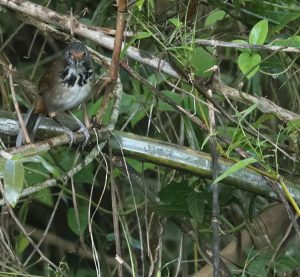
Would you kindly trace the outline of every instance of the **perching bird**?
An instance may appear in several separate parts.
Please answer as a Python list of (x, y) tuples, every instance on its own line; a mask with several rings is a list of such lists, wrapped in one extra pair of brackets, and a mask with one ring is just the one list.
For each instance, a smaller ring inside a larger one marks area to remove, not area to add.
[[(66, 48), (62, 57), (54, 62), (45, 73), (41, 79), (38, 86), (39, 92), (37, 98), (34, 102), (33, 106), (29, 109), (24, 120), (31, 140), (33, 140), (41, 119), (47, 114), (54, 119), (57, 112), (67, 111), (83, 103), (90, 94), (92, 90), (93, 81), (94, 79), (92, 63), (92, 59), (87, 49), (83, 43), (79, 42), (72, 42)], [(20, 130), (17, 138), (16, 145), (18, 147), (24, 144), (24, 138), (22, 130)], [(78, 119), (77, 122), (83, 130), (87, 137), (88, 133), (82, 122), (81, 123)], [(71, 143), (73, 139), (71, 131), (64, 127), (66, 131), (71, 137)]]

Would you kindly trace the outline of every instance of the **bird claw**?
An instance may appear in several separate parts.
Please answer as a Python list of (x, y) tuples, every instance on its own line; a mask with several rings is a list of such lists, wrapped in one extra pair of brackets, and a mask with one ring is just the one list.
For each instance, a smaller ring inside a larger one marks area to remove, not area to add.
[(64, 132), (70, 137), (69, 148), (76, 142), (76, 136), (70, 129), (66, 128), (64, 128)]
[(82, 132), (83, 133), (85, 137), (84, 140), (81, 145), (82, 149), (85, 148), (85, 147), (87, 144), (90, 138), (90, 134), (88, 129), (82, 124), (80, 127), (80, 130), (79, 128), (78, 132)]

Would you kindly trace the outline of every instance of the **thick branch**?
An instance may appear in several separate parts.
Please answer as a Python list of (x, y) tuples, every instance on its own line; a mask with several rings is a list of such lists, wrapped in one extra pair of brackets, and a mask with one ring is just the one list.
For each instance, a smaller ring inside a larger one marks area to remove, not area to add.
[[(112, 138), (113, 153), (116, 155), (122, 155), (121, 148), (125, 155), (134, 158), (186, 171), (192, 174), (208, 178), (211, 178), (211, 158), (209, 154), (191, 149), (187, 147), (171, 144), (158, 140), (139, 136), (118, 131), (114, 131)], [(268, 184), (266, 177), (251, 169), (245, 168), (231, 175), (222, 181), (223, 183), (237, 187), (239, 189), (251, 192), (269, 198), (279, 200), (277, 196)], [(47, 140), (36, 144), (24, 146), (9, 152), (13, 153), (17, 153), (25, 154), (33, 151), (36, 155), (49, 150), (55, 142), (63, 143), (59, 138), (63, 138), (64, 144), (69, 144), (69, 139), (67, 135)], [(9, 119), (10, 125), (13, 128), (7, 129), (4, 124), (8, 119), (0, 115), (0, 122), (4, 122), (0, 126), (0, 133), (4, 133), (12, 135), (16, 133), (19, 127), (16, 120)], [(291, 194), (297, 203), (300, 203), (300, 187), (291, 183), (287, 182), (287, 185)], [(219, 175), (233, 165), (233, 162), (219, 157)], [(107, 133), (101, 135), (101, 132), (98, 136), (98, 140), (106, 140)], [(45, 129), (47, 121), (42, 121), (40, 127)]]

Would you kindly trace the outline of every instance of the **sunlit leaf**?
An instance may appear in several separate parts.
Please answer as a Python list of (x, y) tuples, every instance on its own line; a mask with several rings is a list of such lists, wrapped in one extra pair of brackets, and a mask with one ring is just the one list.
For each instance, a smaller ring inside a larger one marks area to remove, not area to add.
[(8, 159), (5, 163), (4, 180), (4, 191), (5, 197), (9, 204), (13, 206), (16, 204), (20, 196), (20, 194), (23, 188), (24, 176), (24, 169), (23, 164), (19, 161), (12, 160)]
[(182, 26), (182, 22), (180, 22), (180, 20), (176, 18), (170, 18), (168, 21), (174, 25), (175, 27), (180, 28), (178, 27)]
[(232, 166), (224, 172), (218, 177), (214, 180), (213, 184), (217, 183), (221, 181), (232, 174), (248, 166), (249, 165), (254, 163), (258, 161), (253, 157), (251, 157), (240, 161), (239, 161)]
[(201, 47), (194, 48), (190, 56), (190, 60), (191, 64), (195, 69), (195, 74), (199, 76), (206, 77), (207, 77), (211, 76), (213, 72), (211, 69), (215, 64), (216, 66), (216, 60), (214, 56), (207, 51), (211, 50), (213, 53), (213, 49), (208, 47), (206, 49), (208, 50), (206, 50)]
[(53, 166), (48, 162), (40, 156), (36, 156), (38, 155), (32, 157), (28, 157), (20, 159), (20, 162), (25, 163), (29, 162), (36, 163), (41, 163), (44, 167), (47, 170), (51, 173), (56, 177), (58, 177), (60, 176), (60, 172), (59, 172), (58, 168), (57, 168)]
[(238, 62), (239, 67), (243, 73), (244, 74), (245, 74), (248, 79), (255, 75), (255, 73), (259, 70), (259, 66), (261, 61), (261, 56), (258, 54), (251, 54), (244, 52), (239, 55)]
[(268, 32), (268, 21), (266, 20), (262, 20), (253, 26), (253, 27), (250, 33), (249, 38), (249, 43), (252, 44), (263, 45), (266, 39)]
[(225, 11), (221, 10), (215, 10), (215, 11), (209, 14), (206, 18), (204, 26), (206, 27), (214, 25), (217, 22), (221, 20), (225, 17), (226, 13)]

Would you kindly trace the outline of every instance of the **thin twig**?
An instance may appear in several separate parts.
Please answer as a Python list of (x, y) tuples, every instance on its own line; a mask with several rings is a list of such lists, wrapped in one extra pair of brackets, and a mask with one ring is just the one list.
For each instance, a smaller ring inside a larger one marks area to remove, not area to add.
[(9, 69), (8, 74), (9, 82), (11, 90), (12, 97), (16, 113), (24, 136), (25, 141), (27, 144), (31, 143), (23, 118), (20, 111), (18, 103), (16, 98), (16, 94), (14, 86), (13, 78), (12, 73), (12, 65), (9, 65)]
[[(219, 191), (218, 183), (213, 183), (212, 186), (212, 226), (213, 234), (212, 247), (213, 255), (212, 259), (213, 269), (213, 276), (218, 277), (220, 272), (220, 230), (219, 232), (220, 224), (219, 218), (220, 216)], [(215, 181), (218, 176), (218, 171), (219, 173), (218, 166), (217, 146), (216, 135), (216, 123), (215, 114), (212, 103), (208, 102), (209, 106), (210, 134), (210, 143), (212, 163), (212, 180)], [(212, 96), (212, 90), (208, 90), (208, 95)]]
[(246, 49), (263, 50), (281, 52), (285, 52), (300, 53), (300, 49), (295, 47), (282, 46), (266, 45), (259, 45), (249, 44), (245, 43), (245, 44), (231, 42), (219, 41), (220, 40), (195, 39), (195, 44), (207, 46), (218, 47), (232, 48), (241, 49)]
[[(23, 234), (27, 240), (31, 245), (37, 252), (43, 260), (53, 267), (56, 271), (65, 276), (68, 276), (58, 268), (52, 261), (47, 258), (35, 243), (27, 233), (21, 222), (18, 219), (13, 210), (9, 204), (7, 204), (8, 211), (10, 215), (16, 224)], [(3, 184), (1, 180), (0, 181), (0, 190), (5, 202), (7, 203), (5, 197)]]

